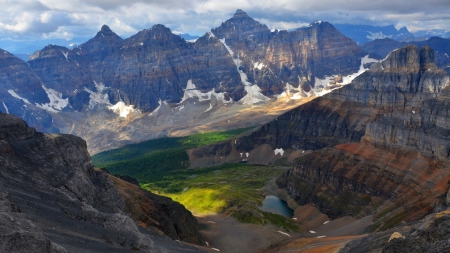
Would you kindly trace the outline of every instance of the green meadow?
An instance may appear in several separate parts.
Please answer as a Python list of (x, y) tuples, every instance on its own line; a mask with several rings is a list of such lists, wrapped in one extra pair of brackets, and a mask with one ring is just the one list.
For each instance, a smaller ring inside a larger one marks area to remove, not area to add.
[(169, 197), (183, 205), (196, 215), (223, 214), (231, 215), (242, 222), (260, 224), (273, 224), (287, 231), (297, 230), (299, 225), (282, 216), (263, 212), (259, 209), (265, 196), (258, 190), (271, 179), (280, 175), (284, 170), (274, 166), (268, 166), (241, 164), (227, 164), (204, 168), (189, 169), (188, 157), (186, 153), (187, 149), (193, 148), (233, 138), (242, 133), (251, 129), (247, 128), (230, 131), (198, 134), (185, 137), (163, 138), (144, 142), (97, 154), (92, 157), (94, 165), (99, 168), (106, 168), (112, 174), (128, 175), (137, 179), (142, 188), (161, 195)]

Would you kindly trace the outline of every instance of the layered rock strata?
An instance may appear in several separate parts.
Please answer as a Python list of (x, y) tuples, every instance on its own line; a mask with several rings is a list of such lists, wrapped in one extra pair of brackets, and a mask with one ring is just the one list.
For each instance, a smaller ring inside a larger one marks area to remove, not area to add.
[(450, 169), (447, 165), (450, 150), (448, 117), (447, 112), (450, 105), (449, 92), (449, 77), (445, 71), (438, 69), (434, 63), (434, 50), (429, 47), (423, 47), (419, 50), (418, 46), (410, 45), (393, 52), (383, 62), (372, 65), (371, 70), (359, 76), (349, 85), (284, 114), (247, 136), (219, 144), (190, 151), (191, 164), (216, 164), (225, 161), (239, 161), (243, 159), (235, 154), (246, 154), (245, 159), (251, 163), (261, 163), (255, 151), (264, 146), (273, 152), (271, 156), (287, 157), (292, 153), (302, 157), (296, 160), (293, 167), (278, 180), (279, 186), (287, 188), (293, 198), (302, 204), (313, 202), (327, 214), (334, 218), (344, 215), (362, 215), (378, 213), (379, 222), (375, 222), (373, 229), (385, 229), (404, 220), (417, 220), (433, 210), (442, 200), (447, 191)]

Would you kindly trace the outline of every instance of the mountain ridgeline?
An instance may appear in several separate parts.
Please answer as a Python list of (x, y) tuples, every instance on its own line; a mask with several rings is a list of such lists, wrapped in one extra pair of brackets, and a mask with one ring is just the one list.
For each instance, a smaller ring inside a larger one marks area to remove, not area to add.
[(292, 198), (302, 205), (312, 202), (333, 219), (345, 215), (362, 216), (375, 213), (378, 217), (372, 229), (386, 229), (404, 220), (418, 220), (442, 203), (448, 190), (450, 149), (449, 138), (450, 81), (447, 72), (436, 67), (433, 48), (425, 46), (420, 49), (414, 45), (409, 45), (390, 53), (384, 61), (372, 65), (370, 70), (357, 77), (352, 83), (284, 114), (245, 137), (190, 151), (190, 159), (193, 167), (226, 162), (238, 162), (244, 158), (250, 163), (269, 163), (282, 157), (295, 156), (294, 166), (276, 181), (279, 186), (287, 189)]
[(188, 42), (163, 25), (156, 25), (126, 39), (121, 38), (105, 24), (95, 37), (73, 49), (69, 49), (61, 46), (49, 45), (31, 55), (28, 64), (2, 50), (1, 65), (3, 78), (15, 83), (0, 87), (0, 110), (18, 115), (32, 123), (29, 114), (38, 115), (42, 123), (35, 124), (37, 128), (54, 132), (51, 115), (59, 112), (84, 111), (91, 109), (97, 104), (115, 105), (120, 102), (144, 112), (156, 110), (163, 101), (172, 106), (183, 100), (185, 90), (194, 88), (204, 93), (208, 92), (221, 93), (225, 101), (258, 101), (283, 92), (287, 84), (301, 87), (306, 93), (315, 87), (316, 79), (334, 75), (347, 75), (358, 71), (365, 52), (353, 41), (343, 35), (327, 22), (316, 22), (307, 27), (289, 31), (272, 30), (248, 16), (244, 11), (238, 10), (233, 17), (193, 42)]

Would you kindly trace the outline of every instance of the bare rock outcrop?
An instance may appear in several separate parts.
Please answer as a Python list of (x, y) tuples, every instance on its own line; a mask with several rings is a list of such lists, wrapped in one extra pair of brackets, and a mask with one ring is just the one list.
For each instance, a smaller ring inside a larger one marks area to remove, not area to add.
[[(9, 234), (29, 229), (31, 234), (18, 235), (16, 244), (20, 246), (25, 244), (28, 237), (36, 239), (33, 247), (41, 247), (43, 251), (38, 250), (29, 252), (52, 252), (53, 243), (58, 244), (68, 252), (131, 252), (137, 250), (144, 252), (195, 252), (196, 248), (189, 248), (151, 231), (145, 231), (138, 227), (126, 211), (120, 194), (106, 172), (95, 170), (92, 164), (86, 148), (86, 142), (80, 138), (70, 135), (42, 134), (29, 127), (16, 116), (0, 113), (0, 191), (11, 194), (3, 196), (2, 200), (9, 209), (5, 211), (6, 215), (14, 216), (11, 229), (7, 226), (3, 226), (1, 237), (6, 239), (0, 247), (10, 247)], [(21, 222), (14, 222), (14, 219), (21, 219), (27, 217)], [(11, 249), (11, 252), (23, 252), (23, 251)], [(19, 209), (23, 214), (17, 215)]]
[(66, 251), (60, 246), (51, 242), (44, 234), (42, 230), (30, 221), (19, 209), (11, 199), (9, 193), (0, 190), (0, 251), (5, 253), (20, 252), (24, 253), (29, 252), (56, 253), (65, 253)]

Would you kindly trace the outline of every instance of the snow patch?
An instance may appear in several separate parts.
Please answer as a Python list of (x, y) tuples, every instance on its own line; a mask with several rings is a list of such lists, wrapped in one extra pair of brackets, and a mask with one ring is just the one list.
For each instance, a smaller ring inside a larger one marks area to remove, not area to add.
[(212, 108), (212, 104), (210, 102), (210, 105), (208, 109), (207, 108), (205, 112), (207, 112), (211, 110)]
[(160, 111), (162, 106), (168, 106), (167, 102), (166, 101), (162, 101), (161, 99), (158, 101), (159, 105), (154, 111), (149, 114), (149, 116), (151, 116)]
[(27, 104), (32, 104), (26, 99), (21, 97), (13, 90), (8, 90), (8, 93), (15, 98), (19, 99), (26, 103)]
[(379, 39), (390, 38), (393, 36), (391, 35), (387, 35), (383, 34), (380, 30), (380, 32), (376, 32), (374, 33), (369, 31), (369, 35), (367, 35), (367, 38), (371, 40)]
[[(372, 58), (369, 58), (369, 55), (367, 55), (363, 57), (362, 56), (359, 71), (352, 74), (346, 76), (342, 76), (342, 82), (337, 84), (338, 85), (342, 87), (343, 86), (348, 84), (352, 82), (355, 78), (363, 73), (368, 70), (368, 68), (364, 68), (364, 64), (371, 63), (379, 62), (380, 61)], [(313, 90), (314, 95), (321, 96), (331, 92), (333, 90), (340, 87), (337, 87), (325, 89), (326, 88), (330, 86), (330, 82), (335, 79), (335, 76), (329, 76), (331, 77), (326, 77), (323, 79), (315, 78), (315, 87)]]
[(186, 89), (184, 90), (184, 94), (182, 100), (177, 104), (180, 104), (187, 100), (191, 98), (198, 98), (200, 102), (206, 101), (210, 101), (213, 98), (218, 99), (216, 100), (221, 101), (226, 104), (227, 103), (232, 103), (233, 101), (232, 99), (228, 100), (225, 99), (225, 93), (221, 92), (217, 93), (214, 87), (211, 91), (204, 93), (197, 89), (196, 88), (195, 84), (193, 83), (191, 79), (189, 79), (187, 83)]
[(107, 108), (109, 109), (116, 113), (119, 113), (119, 116), (122, 117), (126, 118), (128, 114), (135, 111), (134, 106), (135, 105), (131, 105), (127, 106), (123, 101), (119, 101), (116, 105), (110, 106)]
[(208, 32), (209, 36), (209, 38), (213, 37), (217, 37), (211, 32), (212, 31)]
[(84, 90), (90, 94), (89, 108), (91, 109), (94, 108), (95, 105), (100, 104), (104, 104), (112, 106), (111, 105), (111, 103), (109, 101), (109, 97), (107, 93), (104, 93), (104, 91), (108, 89), (103, 83), (99, 82), (93, 81), (95, 86), (97, 90), (97, 92), (92, 91), (88, 89), (85, 86)]
[(330, 222), (329, 221), (326, 221), (322, 224), (326, 224)]
[(292, 237), (287, 233), (283, 232), (279, 230), (276, 232), (280, 232), (278, 233), (285, 235), (289, 237)]
[(66, 60), (67, 62), (68, 60), (68, 52), (65, 52), (61, 50), (62, 54), (65, 56)]
[(284, 150), (281, 148), (277, 149), (274, 150), (275, 155), (280, 154), (282, 157), (284, 153)]
[(300, 86), (296, 88), (288, 83), (287, 81), (286, 84), (285, 91), (284, 91), (276, 97), (279, 99), (286, 98), (286, 101), (289, 101), (290, 99), (297, 100), (302, 98), (302, 90)]
[(243, 97), (240, 101), (244, 104), (252, 104), (260, 102), (269, 100), (269, 98), (265, 96), (261, 93), (261, 89), (255, 84), (256, 85), (252, 85), (249, 81), (248, 83), (248, 78), (246, 74), (240, 69), (241, 63), (241, 59), (240, 61), (239, 57), (235, 58), (235, 55), (231, 48), (226, 44), (225, 38), (219, 40), (226, 48), (230, 54), (240, 75), (241, 81), (242, 83), (245, 87), (244, 88), (247, 93), (247, 95)]
[(249, 153), (247, 151), (246, 155), (247, 159), (249, 157)]
[(308, 232), (312, 233), (316, 233), (317, 232), (311, 230)]
[(9, 111), (7, 107), (3, 101), (2, 100), (3, 104), (3, 105), (5, 109), (7, 114), (9, 114)]
[(211, 248), (213, 250), (221, 252), (220, 251), (220, 250), (216, 248)]
[(47, 111), (56, 113), (60, 111), (64, 108), (68, 106), (69, 102), (69, 98), (63, 99), (62, 97), (62, 93), (59, 92), (53, 89), (45, 87), (43, 84), (42, 87), (45, 91), (50, 101), (49, 103), (43, 104), (37, 104), (36, 102), (36, 106)]
[(143, 46), (145, 44), (142, 42), (141, 41), (140, 46)]
[(188, 43), (195, 43), (196, 42), (198, 38), (195, 39), (187, 40)]
[(266, 67), (263, 63), (257, 62), (255, 63), (254, 64), (254, 68), (261, 70), (262, 68)]
[(247, 93), (247, 95), (243, 97), (240, 101), (241, 102), (244, 104), (252, 104), (260, 102), (269, 100), (270, 99), (261, 93), (261, 90), (256, 84), (251, 86), (250, 85), (246, 85), (244, 88)]

